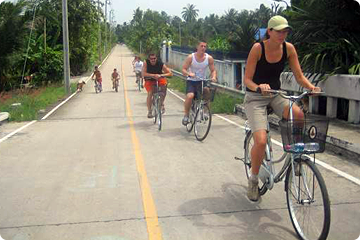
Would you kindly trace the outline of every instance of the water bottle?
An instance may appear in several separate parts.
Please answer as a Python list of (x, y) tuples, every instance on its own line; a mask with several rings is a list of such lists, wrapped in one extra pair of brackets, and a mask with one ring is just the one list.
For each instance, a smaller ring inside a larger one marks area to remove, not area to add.
[(295, 152), (295, 153), (299, 153), (304, 151), (305, 145), (304, 143), (294, 143), (296, 144), (286, 145), (285, 147), (286, 151)]
[(311, 143), (306, 143), (304, 147), (305, 151), (311, 152), (315, 152), (319, 151), (320, 148), (319, 143), (313, 142), (309, 142)]

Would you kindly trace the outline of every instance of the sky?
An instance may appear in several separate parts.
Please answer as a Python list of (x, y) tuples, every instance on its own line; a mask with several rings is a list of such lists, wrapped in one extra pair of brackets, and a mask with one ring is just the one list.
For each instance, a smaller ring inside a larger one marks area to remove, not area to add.
[[(271, 9), (271, 4), (275, 2), (272, 0), (191, 0), (193, 1), (187, 0), (110, 0), (111, 4), (108, 10), (112, 9), (114, 10), (115, 20), (117, 24), (122, 24), (125, 22), (130, 22), (133, 17), (134, 10), (140, 7), (141, 10), (145, 11), (148, 9), (159, 12), (164, 11), (171, 16), (176, 16), (181, 17), (181, 13), (185, 7), (189, 4), (193, 4), (199, 11), (199, 17), (203, 18), (213, 13), (222, 16), (227, 11), (232, 8), (236, 9), (237, 11), (246, 10), (254, 10), (259, 8), (260, 4), (263, 4)], [(286, 7), (286, 3), (279, 3), (283, 6)], [(283, 0), (289, 4), (290, 0)], [(17, 0), (8, 0), (13, 2)], [(100, 0), (101, 2), (105, 2), (105, 0)], [(0, 3), (4, 1), (5, 0), (0, 0)], [(355, 0), (359, 2), (360, 0)]]
[[(177, 16), (181, 18), (181, 12), (183, 11), (183, 7), (187, 7), (187, 4), (191, 4), (195, 5), (198, 10), (199, 17), (203, 18), (213, 13), (220, 16), (230, 9), (233, 8), (239, 11), (244, 10), (254, 10), (260, 6), (260, 4), (263, 4), (271, 9), (271, 4), (275, 1), (269, 0), (190, 0), (122, 0), (111, 0), (111, 7), (114, 11), (115, 21), (119, 24), (123, 24), (123, 22), (130, 22), (132, 19), (134, 10), (140, 7), (141, 10), (146, 10), (148, 9), (159, 12), (164, 11), (171, 16)], [(285, 3), (280, 3), (285, 7), (286, 7)], [(291, 0), (285, 0), (289, 3)]]

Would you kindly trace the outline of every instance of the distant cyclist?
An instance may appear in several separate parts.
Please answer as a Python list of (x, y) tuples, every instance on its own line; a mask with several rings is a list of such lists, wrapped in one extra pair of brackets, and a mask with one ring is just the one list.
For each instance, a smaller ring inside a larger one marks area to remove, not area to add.
[(134, 66), (136, 77), (136, 82), (137, 84), (140, 79), (140, 82), (142, 88), (143, 86), (142, 72), (143, 64), (145, 64), (141, 61), (140, 57), (136, 57), (136, 62), (135, 60)]
[(116, 85), (115, 85), (117, 81), (117, 84), (120, 79), (120, 75), (118, 73), (116, 67), (113, 71), (112, 75), (111, 73), (112, 85), (113, 85), (112, 89), (115, 89)]
[[(186, 58), (182, 68), (182, 74), (187, 77), (186, 90), (186, 99), (184, 105), (184, 117), (181, 123), (186, 126), (189, 121), (189, 113), (192, 102), (192, 100), (200, 87), (201, 89), (201, 81), (198, 79), (204, 79), (207, 68), (209, 67), (211, 75), (210, 75), (213, 82), (216, 82), (217, 73), (215, 69), (213, 57), (206, 53), (205, 52), (207, 48), (207, 43), (204, 41), (200, 41), (197, 46), (197, 51), (191, 54)], [(210, 99), (210, 91), (208, 87), (204, 87), (204, 99)]]
[[(166, 95), (167, 85), (167, 81), (165, 77), (170, 77), (173, 75), (171, 71), (165, 64), (158, 60), (156, 54), (150, 53), (146, 61), (143, 66), (142, 74), (145, 79), (145, 89), (146, 89), (148, 93), (147, 98), (148, 118), (153, 118), (151, 109), (153, 92), (154, 88), (154, 85), (156, 85), (156, 80), (158, 80), (160, 90), (163, 94), (161, 96), (161, 110), (163, 114), (165, 111), (164, 103)], [(145, 78), (148, 77), (153, 78), (153, 80)]]
[(102, 80), (101, 73), (98, 68), (98, 66), (95, 66), (92, 78), (93, 81), (95, 77), (96, 84), (97, 83), (100, 87), (100, 91), (102, 91)]

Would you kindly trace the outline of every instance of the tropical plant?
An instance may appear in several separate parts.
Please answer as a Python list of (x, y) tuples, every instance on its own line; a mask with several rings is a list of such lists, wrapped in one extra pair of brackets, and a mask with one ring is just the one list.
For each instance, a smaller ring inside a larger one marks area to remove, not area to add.
[(359, 73), (360, 57), (360, 25), (355, 23), (360, 22), (360, 9), (359, 4), (354, 0), (345, 0), (341, 1), (333, 0), (323, 0), (319, 1), (309, 0), (297, 0), (292, 2), (292, 10), (286, 13), (290, 23), (295, 30), (291, 40), (296, 46), (303, 63), (304, 71), (315, 72), (324, 74), (327, 73)]
[(24, 8), (26, 5), (24, 1), (20, 1), (16, 3), (6, 2), (2, 2), (0, 5), (0, 91), (11, 88), (15, 85), (20, 84), (20, 78), (10, 76), (14, 73), (14, 69), (10, 66), (13, 66), (19, 58), (19, 54), (18, 53), (21, 49), (23, 45), (23, 41), (25, 29), (25, 19), (23, 15)]
[(182, 16), (186, 23), (191, 23), (195, 22), (195, 21), (198, 16), (198, 14), (199, 10), (195, 8), (197, 7), (196, 6), (192, 4), (189, 4), (185, 7), (183, 7)]

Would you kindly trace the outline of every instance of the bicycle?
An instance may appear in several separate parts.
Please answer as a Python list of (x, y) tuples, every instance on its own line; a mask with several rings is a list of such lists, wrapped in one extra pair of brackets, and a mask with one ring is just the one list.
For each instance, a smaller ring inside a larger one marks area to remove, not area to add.
[(162, 106), (161, 99), (164, 94), (160, 89), (159, 86), (159, 79), (157, 79), (150, 77), (146, 77), (144, 78), (153, 81), (157, 82), (156, 83), (153, 87), (152, 106), (151, 108), (153, 117), (153, 123), (156, 124), (157, 122), (158, 126), (158, 130), (161, 131), (162, 125)]
[[(330, 201), (324, 179), (315, 164), (315, 153), (320, 153), (325, 151), (325, 143), (329, 120), (325, 119), (318, 119), (309, 116), (303, 120), (299, 121), (294, 120), (292, 108), (293, 104), (311, 93), (305, 92), (298, 96), (288, 96), (285, 92), (271, 89), (268, 93), (277, 94), (290, 101), (289, 120), (281, 120), (279, 123), (281, 131), (284, 152), (278, 160), (274, 160), (268, 121), (267, 128), (267, 142), (265, 150), (265, 157), (260, 168), (259, 175), (259, 191), (260, 195), (264, 195), (267, 191), (272, 189), (275, 183), (282, 181), (285, 177), (285, 189), (288, 209), (292, 224), (300, 239), (326, 239), (329, 233), (331, 217), (330, 208)], [(245, 131), (246, 135), (244, 142), (245, 155), (243, 159), (235, 157), (236, 160), (241, 160), (244, 162), (247, 179), (249, 179), (251, 168), (251, 157), (250, 153), (253, 143), (253, 134), (246, 121)], [(274, 165), (281, 161), (286, 160), (280, 171), (276, 175)], [(312, 162), (309, 157), (302, 154), (314, 154), (314, 159)], [(268, 110), (267, 115), (271, 114)]]
[(102, 85), (100, 82), (99, 84), (97, 80), (95, 80), (95, 85), (94, 86), (96, 94), (99, 92), (100, 94), (102, 91)]
[(141, 76), (141, 72), (139, 71), (135, 71), (136, 77), (136, 84), (137, 82), (139, 92), (141, 92), (141, 88), (143, 87), (143, 81)]
[(212, 115), (208, 103), (214, 99), (215, 89), (211, 88), (210, 91), (211, 96), (209, 100), (204, 100), (203, 96), (204, 84), (210, 83), (212, 79), (198, 79), (198, 81), (201, 81), (201, 86), (200, 91), (197, 91), (197, 93), (192, 101), (192, 102), (189, 114), (189, 121), (186, 126), (187, 132), (191, 132), (194, 127), (194, 132), (195, 136), (198, 141), (203, 141), (207, 136), (210, 130), (212, 118)]
[(120, 79), (116, 79), (114, 80), (113, 78), (113, 87), (115, 90), (115, 92), (118, 92), (119, 80)]

